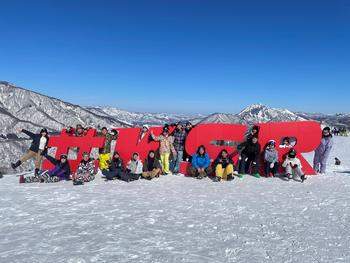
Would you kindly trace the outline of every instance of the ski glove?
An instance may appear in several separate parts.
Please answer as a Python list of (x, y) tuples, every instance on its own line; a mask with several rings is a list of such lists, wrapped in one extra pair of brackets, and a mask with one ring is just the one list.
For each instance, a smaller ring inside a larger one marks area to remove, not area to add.
[(271, 163), (270, 166), (271, 169), (274, 168), (274, 163)]

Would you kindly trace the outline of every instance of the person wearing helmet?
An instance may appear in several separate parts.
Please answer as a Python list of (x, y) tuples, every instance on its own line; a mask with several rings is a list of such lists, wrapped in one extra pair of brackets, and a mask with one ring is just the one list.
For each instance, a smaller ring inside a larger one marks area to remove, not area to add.
[(36, 160), (35, 165), (35, 176), (38, 176), (41, 165), (43, 155), (47, 153), (49, 139), (48, 132), (46, 128), (42, 128), (40, 132), (41, 133), (36, 134), (24, 129), (19, 129), (18, 132), (22, 132), (29, 136), (32, 140), (31, 146), (30, 147), (27, 153), (19, 160), (15, 163), (11, 163), (11, 168), (15, 169), (21, 165), (23, 163), (33, 158), (37, 159)]
[(325, 127), (322, 131), (322, 137), (321, 142), (317, 149), (315, 151), (313, 162), (313, 169), (318, 173), (325, 174), (326, 170), (327, 161), (330, 154), (330, 152), (333, 146), (333, 140), (331, 132), (330, 134), (330, 129), (329, 127)]
[(83, 182), (89, 182), (95, 179), (95, 176), (97, 172), (95, 167), (94, 160), (90, 158), (90, 157), (89, 153), (85, 152), (82, 155), (82, 159), (73, 177), (73, 184), (76, 185), (80, 185), (85, 183)]
[(145, 123), (142, 127), (142, 128), (138, 137), (138, 139), (137, 144), (141, 143), (141, 142), (147, 134), (149, 130), (149, 126), (146, 124)]
[(99, 149), (99, 166), (101, 170), (107, 170), (109, 167), (108, 162), (109, 162), (111, 158), (110, 154), (111, 150), (111, 145), (113, 140), (117, 140), (117, 133), (116, 135), (108, 132), (108, 129), (105, 127), (103, 127), (100, 132), (97, 133), (97, 137), (102, 137), (105, 139), (103, 147)]
[(275, 176), (277, 172), (279, 167), (278, 156), (278, 152), (276, 149), (276, 141), (272, 140), (270, 140), (267, 144), (264, 154), (265, 169), (265, 173), (266, 177), (270, 177), (270, 176), (274, 177)]
[(173, 145), (173, 136), (170, 136), (168, 127), (164, 126), (163, 129), (162, 134), (159, 136), (155, 136), (152, 130), (151, 132), (151, 136), (154, 141), (156, 141), (160, 142), (159, 152), (161, 160), (162, 168), (162, 170), (165, 175), (170, 173), (169, 166), (169, 158), (172, 151), (174, 157), (176, 157), (176, 153), (175, 149)]
[(300, 177), (300, 178), (303, 183), (306, 179), (306, 175), (304, 174), (300, 160), (296, 157), (297, 153), (295, 149), (293, 148), (291, 148), (288, 153), (282, 165), (283, 168), (284, 166), (286, 173), (286, 177), (288, 180), (296, 177)]

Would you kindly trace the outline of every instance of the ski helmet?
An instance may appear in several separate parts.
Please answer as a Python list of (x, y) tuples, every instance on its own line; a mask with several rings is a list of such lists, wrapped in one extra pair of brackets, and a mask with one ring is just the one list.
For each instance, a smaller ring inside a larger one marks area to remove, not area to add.
[(288, 153), (288, 157), (291, 158), (295, 158), (297, 154), (296, 150), (293, 148), (291, 148)]
[(269, 147), (271, 145), (276, 146), (276, 141), (274, 140), (269, 140), (268, 143)]

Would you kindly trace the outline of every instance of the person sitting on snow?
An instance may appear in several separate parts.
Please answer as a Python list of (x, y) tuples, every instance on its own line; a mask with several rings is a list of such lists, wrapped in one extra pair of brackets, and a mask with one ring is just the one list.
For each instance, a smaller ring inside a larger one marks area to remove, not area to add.
[(108, 170), (105, 169), (101, 171), (104, 176), (106, 176), (107, 181), (108, 180), (119, 179), (123, 176), (124, 172), (124, 165), (123, 161), (120, 156), (118, 152), (115, 152), (111, 161), (108, 162), (109, 166)]
[(35, 176), (21, 177), (20, 183), (45, 182), (47, 183), (58, 182), (62, 180), (70, 180), (71, 171), (67, 156), (66, 154), (61, 154), (60, 158), (56, 159), (49, 155), (45, 154), (45, 158), (51, 162), (54, 166), (54, 168), (53, 169), (41, 172), (38, 176)]
[(272, 140), (271, 139), (268, 143), (264, 153), (265, 171), (265, 173), (266, 177), (275, 176), (278, 171), (279, 166), (278, 157), (278, 152), (276, 149), (276, 141)]
[(84, 184), (84, 182), (89, 182), (95, 179), (95, 176), (97, 172), (95, 166), (94, 160), (90, 158), (89, 153), (85, 152), (82, 155), (83, 158), (79, 164), (79, 165), (73, 177), (73, 184), (75, 185)]
[(214, 181), (219, 182), (217, 181), (221, 181), (221, 179), (225, 180), (230, 181), (234, 179), (233, 175), (234, 171), (234, 167), (232, 158), (228, 155), (227, 149), (223, 149), (219, 154), (215, 161), (214, 160), (215, 174)]
[(297, 152), (296, 151), (294, 148), (291, 148), (288, 153), (282, 165), (283, 168), (284, 166), (286, 173), (286, 177), (288, 180), (297, 177), (295, 176), (299, 176), (303, 183), (306, 179), (306, 175), (304, 174), (300, 160), (296, 157)]
[(197, 177), (197, 179), (202, 179), (212, 173), (212, 169), (210, 165), (210, 159), (205, 147), (202, 145), (200, 145), (197, 150), (197, 151), (192, 157), (191, 165), (190, 170), (190, 175), (194, 177)]
[(150, 152), (149, 150), (148, 156), (145, 160), (144, 164), (143, 165), (143, 170), (142, 177), (149, 180), (153, 179), (155, 177), (159, 177), (161, 170), (161, 164), (159, 159), (155, 157), (155, 153), (152, 149)]
[(260, 144), (259, 144), (257, 135), (255, 134), (252, 138), (247, 141), (240, 144), (237, 147), (238, 150), (242, 150), (241, 153), (239, 160), (239, 174), (240, 178), (243, 174), (251, 174), (259, 179), (260, 175), (258, 172), (259, 166), (259, 160), (261, 148)]
[(142, 174), (143, 166), (142, 162), (139, 158), (139, 154), (135, 152), (135, 153), (132, 154), (132, 158), (131, 159), (127, 164), (126, 168), (126, 172), (121, 178), (122, 181), (128, 182), (136, 180), (138, 180)]

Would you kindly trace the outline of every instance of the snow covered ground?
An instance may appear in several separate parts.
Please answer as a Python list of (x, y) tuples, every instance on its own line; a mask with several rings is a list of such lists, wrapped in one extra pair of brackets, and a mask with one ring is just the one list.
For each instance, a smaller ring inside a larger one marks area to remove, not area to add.
[[(303, 184), (294, 181), (286, 182), (278, 178), (270, 179), (249, 177), (231, 182), (214, 183), (208, 180), (197, 180), (180, 176), (168, 176), (150, 181), (141, 180), (128, 184), (118, 181), (106, 182), (99, 178), (92, 183), (81, 186), (73, 186), (71, 182), (63, 182), (56, 184), (18, 184), (18, 177), (7, 175), (0, 181), (0, 262), (161, 262), (350, 262), (350, 155), (348, 151), (350, 147), (350, 138), (341, 138), (337, 137), (327, 175), (311, 177)], [(335, 156), (342, 160), (342, 166), (338, 167), (333, 166)], [(307, 154), (307, 159), (312, 159), (312, 154)]]

